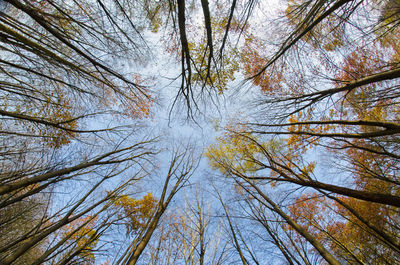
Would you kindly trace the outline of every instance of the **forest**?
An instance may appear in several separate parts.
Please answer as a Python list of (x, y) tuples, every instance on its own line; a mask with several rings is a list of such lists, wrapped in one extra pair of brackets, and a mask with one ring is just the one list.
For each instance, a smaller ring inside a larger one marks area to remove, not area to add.
[(0, 265), (122, 264), (180, 265), (267, 264), (309, 265), (326, 264), (400, 265), (400, 107), (400, 17), (400, 0), (28, 0), (0, 0), (0, 212)]

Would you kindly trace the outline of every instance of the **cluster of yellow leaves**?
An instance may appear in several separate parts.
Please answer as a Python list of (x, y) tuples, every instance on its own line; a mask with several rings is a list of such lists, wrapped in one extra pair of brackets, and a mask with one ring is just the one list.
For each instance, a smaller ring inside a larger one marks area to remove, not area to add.
[(128, 233), (134, 232), (141, 228), (145, 227), (147, 222), (152, 216), (154, 212), (157, 205), (157, 201), (150, 192), (141, 199), (135, 199), (130, 197), (124, 194), (112, 203), (123, 211), (119, 214), (121, 218), (126, 218), (130, 221), (127, 224)]
[[(308, 145), (304, 140), (297, 139), (303, 143), (295, 143), (293, 138), (290, 143), (285, 145), (283, 141), (273, 140), (262, 142), (257, 138), (246, 131), (245, 125), (232, 123), (227, 126), (224, 135), (217, 138), (217, 143), (208, 147), (205, 154), (209, 161), (210, 166), (224, 174), (229, 174), (231, 171), (248, 176), (255, 173), (264, 166), (262, 163), (271, 164), (274, 169), (269, 172), (271, 177), (277, 177), (281, 174), (291, 175), (293, 170), (298, 172), (298, 177), (307, 179), (314, 171), (316, 164), (315, 162), (304, 163), (301, 154), (295, 149), (302, 145), (305, 151)], [(265, 152), (272, 158), (276, 162), (268, 161)], [(270, 184), (274, 187), (278, 183), (273, 180)], [(302, 163), (302, 167), (297, 165)]]
[[(335, 15), (331, 15), (326, 18), (320, 23), (314, 27), (312, 31), (308, 32), (302, 39), (309, 44), (314, 48), (317, 49), (322, 46), (325, 50), (329, 51), (333, 51), (343, 46), (344, 42), (344, 28), (339, 17)], [(301, 23), (306, 20), (305, 19), (312, 6), (313, 6), (312, 1), (296, 0), (288, 0), (287, 7), (285, 14), (288, 19), (290, 24), (296, 27), (300, 30), (303, 30), (309, 25)], [(318, 13), (313, 16), (318, 17), (322, 13)], [(299, 27), (300, 24), (303, 27)]]
[[(221, 17), (213, 17), (211, 23), (212, 29), (221, 35), (225, 33), (228, 21), (229, 18), (225, 16)], [(233, 17), (230, 24), (229, 31), (233, 32), (238, 33), (243, 29), (243, 31), (245, 31), (249, 29), (249, 22), (244, 25), (243, 25), (234, 17)]]
[(209, 160), (211, 167), (218, 170), (223, 174), (227, 173), (227, 170), (232, 169), (239, 172), (254, 172), (259, 168), (255, 162), (255, 156), (261, 152), (260, 146), (256, 143), (250, 134), (246, 133), (244, 125), (238, 124), (231, 124), (226, 127), (226, 131), (222, 137), (217, 137), (217, 144), (209, 146), (205, 153), (205, 155)]
[[(201, 85), (204, 81), (207, 86), (212, 86), (218, 89), (218, 93), (222, 94), (225, 89), (226, 91), (228, 82), (234, 80), (234, 73), (239, 70), (239, 63), (237, 59), (237, 53), (236, 49), (229, 49), (225, 50), (223, 58), (220, 64), (224, 67), (220, 68), (213, 64), (209, 70), (208, 67), (208, 59), (209, 49), (208, 51), (206, 41), (205, 39), (199, 43), (189, 43), (189, 47), (191, 51), (191, 56), (197, 70), (198, 71), (194, 72), (192, 77), (194, 82), (199, 82)], [(207, 73), (209, 75), (207, 78)]]
[(374, 1), (377, 7), (381, 9), (381, 24), (378, 29), (374, 31), (377, 36), (378, 40), (383, 47), (391, 49), (392, 55), (390, 62), (396, 67), (400, 60), (400, 30), (398, 26), (398, 22), (400, 18), (400, 0), (388, 0), (386, 1)]
[[(287, 139), (288, 152), (293, 154), (298, 153), (302, 155), (306, 153), (310, 149), (317, 144), (319, 140), (318, 137), (314, 137), (306, 135), (296, 134), (291, 134)], [(288, 127), (288, 131), (293, 133), (294, 132), (317, 132), (315, 128), (314, 128), (309, 124), (293, 124)], [(294, 115), (290, 116), (288, 120), (290, 124), (291, 123), (298, 123), (296, 122), (307, 120), (307, 117), (303, 117), (303, 112), (299, 112), (296, 116)]]
[[(304, 154), (309, 150), (313, 148), (319, 144), (320, 138), (316, 136), (312, 136), (299, 134), (290, 134), (286, 139), (287, 154), (286, 157), (288, 161), (286, 166), (291, 169), (296, 168), (296, 164), (301, 161)], [(300, 112), (295, 115), (290, 116), (288, 120), (292, 124), (286, 129), (290, 132), (297, 132), (320, 133), (325, 133), (333, 129), (333, 125), (321, 125), (299, 124), (294, 124), (303, 121), (307, 121), (312, 119), (311, 110), (305, 114), (302, 112)], [(315, 162), (310, 162), (305, 165), (300, 171), (300, 177), (306, 178), (314, 171), (316, 164)]]
[[(73, 130), (76, 130), (78, 126), (78, 122), (74, 118), (73, 109), (68, 99), (61, 93), (56, 94), (52, 93), (41, 103), (44, 105), (38, 106), (32, 102), (24, 103), (25, 104), (18, 103), (13, 111), (17, 113), (38, 119), (48, 121), (66, 129), (62, 129), (49, 125), (36, 124), (35, 122), (27, 122), (23, 120), (18, 120), (18, 122), (22, 124), (32, 133), (39, 133), (43, 138), (44, 143), (53, 148), (59, 148), (64, 145), (70, 143), (71, 139), (77, 135)], [(5, 108), (7, 108), (7, 100), (5, 97)]]
[(50, 136), (43, 139), (51, 147), (58, 148), (69, 143), (76, 133), (68, 130), (74, 130), (77, 129), (78, 124), (74, 117), (72, 112), (72, 108), (68, 100), (60, 93), (57, 97), (57, 103), (51, 103), (49, 99), (46, 103), (43, 111), (51, 122), (58, 124), (63, 127), (67, 129), (67, 130), (60, 129), (48, 126), (47, 126), (39, 131), (45, 136)]
[[(96, 246), (98, 242), (98, 239), (96, 231), (94, 227), (97, 221), (97, 217), (94, 217), (89, 215), (89, 216), (79, 218), (66, 226), (62, 228), (61, 235), (64, 237), (69, 236), (71, 233), (72, 235), (69, 239), (69, 241), (74, 242), (74, 248), (79, 249), (83, 249), (79, 255), (81, 257), (85, 260), (85, 264), (94, 264), (95, 260), (95, 256), (94, 255), (93, 250)], [(82, 228), (78, 228), (84, 224), (85, 224)]]
[[(213, 56), (210, 66), (208, 58), (210, 53), (210, 47), (208, 46), (207, 39), (205, 36), (199, 38), (199, 32), (204, 32), (204, 25), (196, 25), (188, 24), (186, 27), (186, 31), (189, 40), (188, 45), (193, 65), (191, 66), (192, 72), (192, 78), (191, 80), (193, 84), (197, 83), (201, 85), (211, 86), (217, 89), (219, 94), (222, 94), (227, 88), (227, 84), (235, 79), (234, 75), (239, 69), (239, 62), (238, 58), (239, 54), (236, 48), (233, 48), (226, 45), (223, 51), (223, 57), (219, 55), (218, 45), (215, 44), (221, 43), (226, 29), (228, 19), (225, 15), (224, 17), (211, 17), (211, 22), (213, 45)], [(181, 60), (181, 45), (179, 37), (175, 34), (177, 32), (168, 33), (164, 41), (167, 52), (173, 55), (176, 55), (176, 60)], [(236, 32), (239, 30), (240, 24), (235, 18), (231, 22), (230, 31)]]

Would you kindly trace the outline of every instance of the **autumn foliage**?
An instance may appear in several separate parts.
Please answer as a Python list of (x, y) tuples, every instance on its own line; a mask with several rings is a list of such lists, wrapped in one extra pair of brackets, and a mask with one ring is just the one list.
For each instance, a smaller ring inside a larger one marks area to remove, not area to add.
[[(0, 264), (10, 265), (71, 264), (191, 264), (330, 264), (400, 264), (400, 92), (400, 0), (316, 0), (246, 1), (235, 0), (201, 1), (53, 0), (0, 0)], [(209, 120), (219, 121), (220, 125), (212, 130)], [(202, 161), (208, 159), (209, 169)], [(209, 138), (216, 135), (214, 143)]]
[(146, 227), (150, 218), (153, 214), (158, 201), (156, 200), (150, 192), (141, 199), (134, 199), (126, 195), (122, 196), (113, 202), (114, 205), (119, 211), (118, 215), (123, 219), (127, 220), (125, 224), (127, 229), (128, 233), (135, 233), (142, 228)]

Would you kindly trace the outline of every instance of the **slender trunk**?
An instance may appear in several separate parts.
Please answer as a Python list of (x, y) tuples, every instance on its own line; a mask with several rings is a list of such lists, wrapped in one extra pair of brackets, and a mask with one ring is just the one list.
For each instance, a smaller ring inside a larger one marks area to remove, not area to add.
[[(331, 265), (341, 265), (339, 261), (323, 246), (320, 242), (305, 229), (302, 227), (294, 220), (284, 212), (280, 208), (277, 204), (276, 204), (267, 196), (254, 184), (247, 180), (247, 181), (258, 193), (268, 203), (272, 210), (279, 214), (290, 226), (306, 239), (309, 243), (313, 245), (314, 247), (327, 262)], [(260, 202), (264, 204), (261, 200)]]

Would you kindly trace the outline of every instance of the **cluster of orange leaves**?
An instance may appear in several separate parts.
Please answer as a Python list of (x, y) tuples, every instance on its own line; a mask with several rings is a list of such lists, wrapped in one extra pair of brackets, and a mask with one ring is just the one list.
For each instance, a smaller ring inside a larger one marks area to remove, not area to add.
[[(259, 73), (267, 63), (267, 59), (261, 55), (259, 52), (262, 45), (261, 41), (257, 39), (253, 36), (249, 36), (251, 37), (246, 38), (244, 47), (241, 56), (241, 60), (243, 65), (244, 73), (247, 77), (251, 77)], [(256, 77), (252, 79), (253, 85), (260, 86), (262, 91), (268, 95), (274, 95), (279, 94), (282, 90), (282, 83), (284, 80), (283, 69), (273, 69), (268, 71), (268, 73), (265, 72), (256, 76)]]
[(140, 91), (136, 88), (127, 88), (123, 91), (118, 92), (110, 87), (99, 84), (104, 90), (105, 94), (102, 98), (103, 102), (101, 103), (111, 106), (118, 106), (122, 111), (122, 113), (132, 119), (143, 119), (152, 117), (151, 109), (153, 105), (154, 101), (148, 88), (151, 84), (153, 80), (153, 77), (146, 78), (138, 74), (133, 74), (132, 78), (135, 84), (140, 87)]
[[(346, 112), (342, 112), (342, 115), (352, 117), (355, 115), (358, 119), (373, 120), (377, 121), (386, 119), (388, 109), (392, 101), (388, 99), (376, 99), (375, 96), (377, 89), (383, 89), (378, 87), (385, 84), (371, 84), (360, 87), (345, 93), (342, 101), (337, 104), (345, 107)], [(387, 67), (387, 62), (383, 61), (384, 56), (381, 50), (377, 48), (373, 49), (363, 49), (359, 48), (346, 57), (340, 71), (336, 76), (335, 79), (340, 81), (335, 84), (339, 87), (343, 82), (347, 82), (371, 75), (377, 72), (384, 71)]]
[[(297, 223), (307, 230), (311, 234), (318, 239), (324, 238), (323, 234), (321, 234), (319, 227), (321, 227), (321, 223), (326, 219), (327, 215), (327, 201), (325, 197), (314, 194), (305, 193), (298, 197), (293, 204), (288, 207), (290, 217)], [(296, 234), (295, 240), (299, 242), (303, 239), (300, 235)], [(294, 230), (291, 226), (287, 224), (286, 227), (289, 230)]]
[[(373, 251), (377, 243), (364, 224), (339, 203), (336, 201), (327, 200), (327, 198), (314, 193), (308, 194), (306, 193), (297, 198), (294, 204), (288, 207), (289, 214), (295, 221), (309, 232), (318, 240), (322, 242), (326, 242), (334, 253), (340, 256), (352, 256), (336, 242), (340, 242), (346, 248), (363, 260), (363, 254), (367, 251)], [(380, 230), (385, 230), (385, 225), (390, 214), (389, 208), (381, 205), (358, 200), (357, 199), (338, 196), (339, 199), (353, 209), (366, 220)], [(303, 240), (301, 236), (296, 233), (295, 239), (298, 243)], [(294, 230), (288, 224), (285, 229)], [(336, 240), (326, 240), (332, 237)]]
[[(144, 94), (139, 94), (130, 90), (126, 92), (130, 100), (120, 105), (123, 109), (124, 113), (135, 119), (142, 119), (151, 117), (151, 109), (153, 105), (154, 101), (148, 91), (145, 91)], [(134, 79), (135, 83), (143, 87), (142, 89), (144, 90), (146, 85), (150, 84), (152, 78), (144, 78), (138, 74), (134, 74)]]
[[(364, 139), (354, 139), (350, 141), (353, 145), (374, 151), (372, 152), (366, 151), (359, 148), (349, 148), (348, 144), (342, 144), (342, 147), (347, 147), (346, 154), (350, 159), (356, 186), (361, 189), (372, 191), (389, 192), (391, 186), (386, 182), (382, 182), (375, 178), (371, 172), (374, 172), (382, 176), (388, 175), (384, 172), (390, 172), (390, 168), (394, 168), (395, 161), (384, 155), (378, 155), (377, 153), (384, 153), (384, 148), (378, 145)], [(375, 95), (378, 90), (385, 89), (384, 84), (371, 84), (356, 89), (346, 94), (342, 102), (340, 102), (346, 111), (342, 111), (340, 115), (345, 118), (372, 121), (380, 121), (384, 122), (390, 119), (398, 119), (398, 107), (389, 99), (376, 99)], [(337, 76), (337, 80), (349, 81), (371, 75), (377, 71), (381, 71), (388, 65), (383, 60), (383, 52), (376, 48), (375, 50), (358, 49), (346, 58), (341, 71)], [(364, 132), (372, 132), (378, 130), (376, 126), (359, 126), (359, 131)], [(350, 129), (343, 126), (343, 131), (347, 133)]]

